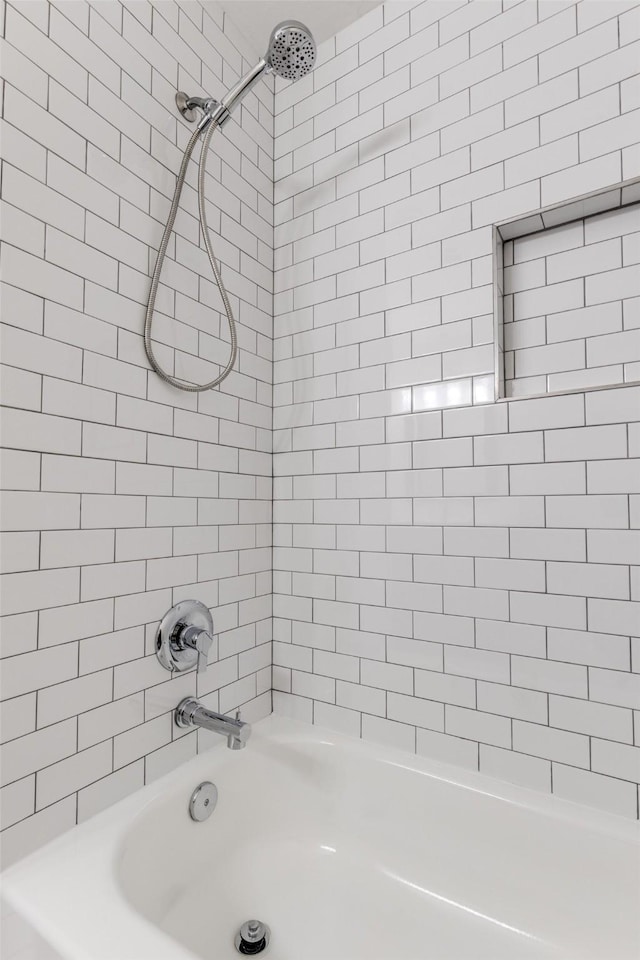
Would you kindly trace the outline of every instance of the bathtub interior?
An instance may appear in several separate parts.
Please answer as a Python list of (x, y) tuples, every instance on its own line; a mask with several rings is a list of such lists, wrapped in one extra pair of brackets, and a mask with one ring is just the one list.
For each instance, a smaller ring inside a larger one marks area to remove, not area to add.
[(573, 804), (556, 804), (554, 813), (528, 805), (527, 791), (518, 791), (509, 799), (495, 795), (481, 776), (466, 784), (427, 772), (409, 756), (406, 764), (390, 758), (375, 759), (372, 751), (334, 736), (301, 738), (270, 737), (268, 723), (240, 755), (219, 748), (211, 751), (210, 773), (219, 790), (218, 806), (208, 821), (194, 824), (187, 815), (189, 787), (183, 783), (144, 809), (130, 826), (118, 850), (117, 882), (129, 903), (150, 922), (203, 960), (230, 960), (236, 956), (232, 938), (243, 921), (255, 917), (269, 924), (273, 937), (268, 954), (273, 960), (395, 960), (400, 957), (424, 960), (469, 957), (502, 960), (533, 957), (610, 958), (612, 942), (618, 959), (637, 956), (638, 926), (621, 924), (620, 917), (633, 917), (639, 876), (638, 858), (625, 837), (579, 821)]

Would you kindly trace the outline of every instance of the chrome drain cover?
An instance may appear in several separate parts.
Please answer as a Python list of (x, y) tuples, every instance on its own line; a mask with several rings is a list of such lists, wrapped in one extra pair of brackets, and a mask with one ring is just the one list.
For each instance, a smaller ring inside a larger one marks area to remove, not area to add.
[(266, 949), (269, 944), (270, 938), (270, 931), (268, 926), (260, 921), (256, 920), (249, 920), (242, 925), (235, 938), (235, 946), (239, 953), (246, 955), (254, 955), (260, 953)]

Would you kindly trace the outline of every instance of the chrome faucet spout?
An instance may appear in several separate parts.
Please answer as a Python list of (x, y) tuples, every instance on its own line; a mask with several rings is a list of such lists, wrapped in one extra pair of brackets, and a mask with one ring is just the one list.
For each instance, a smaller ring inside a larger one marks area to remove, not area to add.
[(209, 710), (193, 698), (185, 698), (177, 707), (175, 713), (175, 722), (181, 728), (200, 727), (227, 737), (227, 745), (230, 749), (239, 750), (245, 747), (251, 733), (251, 726), (240, 719), (240, 712), (233, 718)]

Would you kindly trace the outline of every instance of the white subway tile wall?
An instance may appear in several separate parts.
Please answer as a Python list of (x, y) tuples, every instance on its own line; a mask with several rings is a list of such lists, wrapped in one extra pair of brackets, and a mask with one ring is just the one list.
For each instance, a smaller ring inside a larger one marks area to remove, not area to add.
[[(219, 96), (253, 61), (244, 41), (216, 3), (30, 2), (3, 3), (2, 250), (4, 286), (2, 294), (3, 653), (2, 674), (2, 851), (5, 864), (172, 768), (196, 752), (196, 733), (177, 732), (170, 715), (182, 696), (200, 694), (209, 706), (227, 711), (241, 705), (249, 721), (271, 712), (271, 491), (273, 195), (273, 81), (267, 80), (246, 97), (228, 129), (214, 137), (208, 164), (209, 221), (238, 323), (239, 363), (220, 390), (197, 395), (168, 388), (149, 368), (142, 346), (143, 318), (152, 270), (184, 148), (192, 130), (174, 108), (175, 89)], [(158, 295), (154, 332), (159, 359), (169, 371), (197, 380), (212, 379), (229, 354), (219, 298), (200, 239), (192, 163)], [(154, 656), (157, 620), (175, 601), (196, 597), (213, 608), (217, 638), (207, 674), (170, 677)]]
[[(274, 710), (637, 818), (640, 727), (631, 714), (640, 707), (640, 388), (622, 383), (639, 379), (638, 207), (599, 215), (508, 244), (507, 349), (516, 353), (511, 392), (582, 389), (573, 395), (494, 403), (492, 224), (640, 176), (638, 105), (640, 7), (636, 2), (429, 1), (384, 5), (321, 46), (318, 69), (302, 84), (288, 88), (276, 81), (274, 402)], [(619, 380), (620, 388), (598, 392), (587, 389)]]
[[(638, 379), (640, 367), (640, 339), (638, 298), (640, 294), (640, 256), (637, 248), (640, 235), (640, 204), (636, 203), (507, 242), (504, 246), (504, 371), (506, 395), (512, 397), (628, 382)], [(600, 456), (610, 456), (602, 447)]]

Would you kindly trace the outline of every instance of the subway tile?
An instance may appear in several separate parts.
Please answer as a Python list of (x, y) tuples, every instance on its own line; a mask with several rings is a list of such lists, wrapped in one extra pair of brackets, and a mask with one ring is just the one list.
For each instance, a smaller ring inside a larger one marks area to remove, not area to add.
[(479, 681), (477, 685), (477, 699), (478, 709), (485, 712), (543, 724), (547, 722), (548, 718), (547, 697), (545, 693), (533, 690), (521, 689), (510, 685)]
[[(504, 129), (502, 108), (502, 104), (497, 104), (473, 116), (490, 118), (492, 122), (489, 126), (479, 124), (477, 137), (471, 146), (472, 166), (474, 170), (505, 160), (507, 169), (511, 172), (513, 164), (524, 163), (523, 159), (518, 160), (517, 157), (527, 157), (529, 152), (537, 153), (536, 149), (539, 145), (538, 121), (532, 119)], [(509, 181), (505, 186), (510, 186), (528, 179), (535, 179), (535, 177), (523, 177), (519, 180), (510, 174)], [(517, 158), (512, 161), (507, 158)]]
[(619, 493), (624, 494), (637, 492), (640, 487), (640, 473), (638, 469), (638, 462), (636, 458), (627, 459), (590, 461), (587, 465), (587, 488), (589, 493), (598, 494), (612, 494)]
[(114, 496), (91, 494), (83, 494), (81, 523), (83, 528), (136, 527), (144, 526), (145, 518), (145, 497), (124, 496), (120, 495)]
[(415, 753), (415, 743), (416, 731), (415, 727), (371, 715), (363, 714), (362, 719), (362, 732), (363, 738), (376, 742), (382, 745), (412, 753)]
[[(540, 80), (544, 81), (577, 65), (581, 61), (575, 49), (576, 21), (574, 10), (569, 7), (537, 24), (528, 24), (526, 29), (505, 42), (504, 55), (504, 66), (508, 67), (538, 54), (543, 65), (540, 71)], [(558, 56), (548, 49), (557, 46), (562, 43), (563, 57), (564, 51), (568, 51), (566, 64), (563, 71), (549, 68), (549, 59), (552, 54), (557, 62)], [(596, 49), (601, 50), (601, 42)]]
[(591, 160), (581, 162), (578, 166), (569, 167), (562, 171), (545, 176), (542, 180), (542, 202), (545, 206), (569, 199), (579, 193), (589, 193), (596, 189), (603, 183), (615, 183), (621, 179), (620, 154), (615, 151), (604, 156)]
[[(551, 659), (583, 664), (590, 666), (624, 670), (629, 668), (629, 647), (627, 638), (610, 634), (602, 634), (590, 632), (556, 629), (548, 630), (548, 652)], [(593, 684), (594, 677), (590, 676), (590, 684)], [(592, 699), (599, 699), (596, 695)]]
[(19, 737), (5, 744), (1, 751), (3, 766), (3, 779), (8, 784), (74, 753), (76, 749), (76, 720), (67, 720), (59, 724)]
[[(78, 822), (81, 823), (129, 795), (143, 786), (145, 781), (143, 760), (140, 760), (85, 787), (81, 788), (78, 792)], [(182, 745), (185, 741), (177, 741)]]
[(587, 669), (583, 666), (556, 662), (533, 658), (521, 657), (512, 657), (512, 681), (515, 686), (578, 697), (587, 697)]
[(100, 706), (112, 700), (112, 688), (113, 678), (110, 670), (105, 670), (83, 677), (66, 681), (39, 691), (38, 696), (38, 727), (44, 727), (84, 712), (89, 709)]
[(580, 88), (583, 95), (587, 95), (633, 75), (637, 72), (637, 44), (630, 44), (593, 59), (580, 67)]
[(299, 696), (307, 697), (310, 699), (323, 701), (331, 703), (336, 703), (336, 681), (332, 678), (325, 677), (308, 673), (302, 673), (294, 670), (292, 673), (292, 694)]
[[(540, 115), (548, 116), (554, 109), (577, 100), (578, 96), (578, 84), (577, 71), (575, 70), (537, 85), (516, 93), (507, 99), (505, 103), (505, 117), (506, 125), (510, 126)], [(564, 130), (563, 136), (569, 131)]]
[(486, 559), (478, 558), (475, 562), (475, 581), (477, 586), (508, 589), (513, 590), (524, 590), (544, 592), (546, 583), (544, 564), (540, 561), (532, 560), (502, 559)]
[(629, 593), (628, 573), (623, 566), (602, 564), (591, 562), (587, 563), (547, 563), (547, 590), (552, 593), (574, 594), (582, 596), (628, 599)]
[(620, 780), (559, 763), (553, 762), (553, 794), (564, 799), (589, 805), (620, 816), (635, 818), (637, 799), (634, 785)]
[(475, 521), (477, 525), (482, 526), (545, 527), (544, 508), (544, 499), (539, 496), (511, 496), (509, 497), (484, 497), (476, 502), (475, 515)]
[(543, 455), (542, 434), (538, 432), (530, 432), (521, 434), (499, 435), (478, 437), (474, 438), (474, 460), (476, 464), (524, 463), (542, 461), (546, 452)]
[(36, 790), (36, 808), (41, 809), (111, 772), (112, 766), (112, 748), (110, 742), (105, 742), (57, 763), (39, 772)]
[(551, 780), (551, 764), (545, 760), (498, 747), (481, 743), (479, 765), (480, 772), (523, 787), (550, 792)]
[(611, 740), (629, 744), (633, 742), (633, 731), (632, 714), (630, 710), (572, 698), (552, 695), (549, 699), (549, 724), (554, 727), (600, 737)]
[[(636, 709), (640, 706), (640, 679), (638, 675), (620, 670), (589, 668), (590, 699), (594, 701)], [(620, 667), (623, 663), (624, 658), (620, 657)], [(610, 664), (602, 664), (603, 667)]]
[(58, 647), (36, 651), (9, 658), (5, 661), (2, 682), (2, 699), (10, 698), (64, 681), (77, 676), (77, 649), (75, 644), (66, 644)]
[(558, 730), (538, 724), (533, 724), (521, 721), (513, 721), (513, 749), (522, 753), (568, 764), (575, 767), (589, 768), (589, 739), (583, 735)]
[(584, 399), (579, 395), (561, 397), (552, 397), (514, 402), (509, 404), (509, 426), (512, 431), (528, 430), (580, 426), (584, 425)]
[(58, 606), (73, 602), (78, 599), (78, 568), (69, 567), (61, 570), (35, 571), (3, 574), (0, 587), (2, 594), (2, 612), (7, 615), (34, 610), (40, 607), (49, 607)]
[(447, 705), (445, 709), (445, 729), (447, 734), (475, 740), (484, 743), (507, 748), (511, 747), (511, 722), (508, 718), (484, 713), (478, 709), (473, 710)]
[(537, 560), (558, 561), (564, 560), (571, 561), (586, 561), (586, 547), (584, 530), (547, 529), (513, 529), (510, 533), (510, 554), (513, 558)]
[(640, 748), (629, 745), (616, 743), (608, 740), (594, 738), (591, 743), (592, 756), (591, 761), (591, 768), (593, 772), (604, 774), (610, 777), (637, 782), (640, 778)]
[(388, 719), (418, 727), (437, 730), (444, 730), (444, 706), (440, 704), (417, 698), (395, 693), (389, 693), (387, 697), (387, 715)]
[(35, 812), (35, 777), (31, 776), (4, 786), (0, 792), (0, 797), (2, 801), (2, 817), (1, 821), (3, 830), (31, 815)]
[(539, 625), (519, 624), (512, 622), (502, 622), (494, 620), (476, 620), (476, 646), (480, 648), (515, 654), (534, 656), (543, 656), (546, 650), (545, 641), (545, 628)]
[(416, 669), (415, 674), (415, 695), (426, 699), (451, 704), (470, 707), (475, 707), (476, 701), (476, 684), (474, 679), (441, 672)]
[[(471, 54), (492, 46), (497, 43), (504, 42), (507, 49), (511, 49), (509, 45), (509, 39), (522, 33), (535, 32), (536, 18), (531, 8), (526, 5), (517, 4), (510, 8), (503, 10), (502, 14), (483, 24), (473, 28), (470, 35), (471, 45)], [(505, 67), (516, 58), (507, 57)], [(522, 57), (529, 55), (527, 50)], [(557, 33), (561, 32), (558, 25)], [(534, 27), (533, 32), (528, 29)]]
[(470, 647), (473, 646), (474, 634), (473, 621), (470, 617), (456, 616), (434, 612), (416, 612), (414, 614), (414, 636), (423, 640), (436, 640), (441, 643)]
[[(28, 612), (4, 617), (2, 622), (3, 630), (3, 655), (7, 657), (35, 650), (38, 645), (38, 615), (34, 612)], [(9, 729), (21, 727), (22, 723), (7, 722)], [(29, 697), (23, 697), (27, 714), (30, 709), (28, 705)], [(9, 739), (13, 737), (3, 732), (0, 736), (4, 739)], [(26, 727), (30, 725), (29, 720)]]
[(471, 770), (478, 770), (478, 744), (474, 741), (429, 730), (417, 729), (416, 752), (420, 755), (437, 761), (464, 767)]
[(586, 629), (586, 602), (583, 598), (557, 595), (550, 595), (522, 592), (514, 592), (510, 594), (511, 606), (511, 618), (517, 622), (563, 627), (571, 629)]
[(589, 530), (587, 534), (587, 542), (590, 562), (597, 564), (640, 564), (640, 532), (635, 531)]
[(628, 507), (625, 496), (605, 495), (571, 496), (558, 495), (546, 498), (547, 524), (552, 527), (565, 528), (620, 528), (625, 529), (629, 527)]
[(103, 563), (113, 559), (114, 541), (113, 531), (105, 530), (88, 531), (62, 530), (58, 531), (44, 531), (41, 536), (40, 557), (40, 568), (64, 567), (75, 565), (85, 566), (94, 563)]
[(486, 107), (503, 101), (535, 86), (538, 80), (537, 61), (535, 57), (504, 70), (499, 70), (486, 79), (480, 79), (471, 86), (471, 108), (474, 113)]
[(457, 675), (492, 681), (498, 683), (509, 683), (509, 659), (507, 655), (491, 651), (480, 650), (464, 647), (445, 646), (445, 672)]
[[(444, 43), (451, 38), (470, 31), (487, 21), (492, 22), (502, 11), (501, 5), (493, 0), (489, 0), (479, 9), (472, 9), (466, 5), (454, 10), (447, 8), (448, 12), (442, 19), (440, 23), (440, 42)], [(488, 23), (487, 28), (490, 37), (490, 28)]]
[[(114, 464), (103, 460), (92, 459), (88, 457), (74, 457), (44, 454), (42, 458), (41, 479), (41, 484), (43, 491), (50, 491), (74, 493), (103, 493), (107, 494), (115, 492), (115, 475)], [(57, 526), (64, 522), (60, 516)]]
[(29, 129), (38, 131), (38, 140), (43, 145), (79, 168), (83, 168), (84, 162), (85, 142), (81, 136), (43, 108), (27, 98), (20, 98), (22, 102), (18, 104), (19, 92), (8, 85), (5, 95), (4, 117), (7, 121), (23, 130)]
[(609, 460), (626, 455), (626, 428), (620, 424), (611, 426), (599, 426), (545, 431), (545, 458), (550, 461), (587, 460), (604, 459)]
[(588, 608), (589, 629), (598, 632), (610, 632), (616, 634), (633, 635), (637, 633), (640, 620), (638, 607), (636, 602), (626, 600), (588, 599)]
[(4, 533), (0, 535), (1, 542), (0, 546), (3, 573), (12, 573), (25, 572), (36, 569), (39, 565), (40, 535), (35, 531), (30, 532), (22, 532)]
[(21, 653), (36, 649), (38, 645), (38, 615), (34, 612), (30, 612), (7, 617), (4, 621), (5, 633), (3, 647), (4, 656), (12, 656), (17, 653)]
[(113, 765), (116, 770), (159, 748), (171, 740), (171, 714), (165, 714), (152, 720), (117, 735), (113, 742)]

